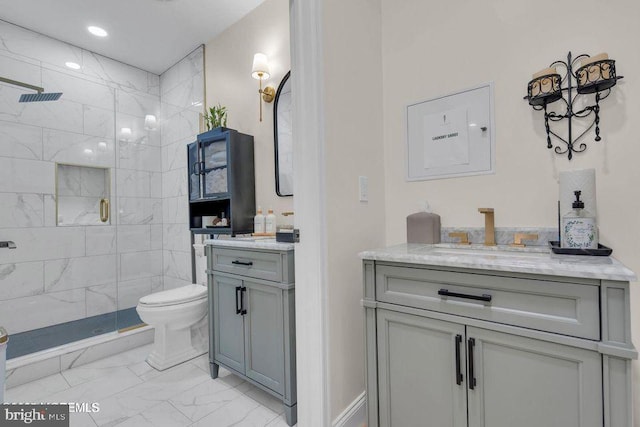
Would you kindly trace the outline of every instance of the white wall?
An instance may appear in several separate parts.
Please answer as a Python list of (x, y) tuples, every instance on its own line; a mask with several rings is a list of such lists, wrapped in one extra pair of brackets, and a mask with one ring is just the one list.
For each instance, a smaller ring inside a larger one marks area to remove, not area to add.
[(289, 12), (287, 0), (267, 0), (236, 23), (205, 45), (206, 53), (206, 93), (207, 107), (223, 104), (228, 110), (228, 127), (254, 136), (254, 147), (256, 186), (256, 206), (261, 206), (265, 212), (269, 207), (273, 208), (278, 218), (279, 224), (283, 222), (282, 212), (292, 210), (293, 202), (292, 197), (278, 197), (275, 190), (274, 138), (273, 131), (273, 103), (263, 103), (263, 121), (259, 122), (259, 108), (258, 81), (251, 77), (253, 54), (261, 52), (268, 56), (272, 76), (262, 84), (277, 88), (281, 80), (290, 69), (289, 30)]
[[(382, 82), (381, 33), (381, 12), (379, 0), (325, 0), (323, 30), (324, 58), (326, 186), (327, 262), (328, 275), (327, 286), (329, 335), (329, 392), (331, 417), (332, 421), (364, 391), (364, 315), (360, 302), (362, 298), (362, 265), (357, 255), (362, 250), (384, 246), (385, 220), (383, 147), (382, 142), (383, 120), (380, 91)], [(358, 176), (368, 176), (369, 202), (360, 202), (358, 198)]]
[(163, 214), (163, 265), (164, 289), (170, 289), (192, 283), (191, 242), (188, 214), (189, 210), (187, 168), (187, 145), (195, 141), (199, 130), (199, 115), (203, 112), (204, 96), (204, 66), (203, 47), (201, 46), (163, 73), (160, 77), (161, 110), (162, 180)]
[[(596, 168), (599, 223), (601, 242), (613, 248), (615, 257), (640, 274), (640, 259), (637, 254), (640, 231), (637, 215), (640, 204), (640, 171), (637, 166), (640, 150), (638, 132), (633, 123), (640, 114), (640, 105), (634, 99), (640, 92), (640, 84), (634, 73), (640, 66), (636, 43), (640, 35), (637, 23), (640, 16), (640, 4), (635, 0), (622, 0), (604, 10), (602, 2), (594, 0), (516, 2), (507, 0), (446, 2), (402, 1), (382, 0), (382, 30), (384, 131), (387, 244), (405, 242), (405, 216), (415, 211), (418, 201), (427, 199), (434, 211), (441, 215), (443, 226), (483, 226), (483, 216), (477, 212), (477, 207), (495, 207), (497, 227), (555, 226), (559, 171), (587, 168)], [(495, 175), (409, 183), (405, 182), (405, 134), (404, 111), (406, 105), (477, 85), (489, 81), (495, 81), (495, 109), (497, 161)], [(617, 62), (618, 74), (627, 76), (614, 90), (610, 98), (602, 102), (602, 142), (595, 143), (591, 134), (584, 138), (589, 147), (585, 153), (576, 154), (572, 162), (547, 150), (541, 113), (533, 111), (522, 98), (526, 93), (526, 85), (532, 74), (554, 61), (565, 58), (569, 49), (575, 54), (608, 52)], [(635, 283), (632, 290), (632, 324), (636, 346), (640, 345), (640, 295)], [(636, 425), (640, 425), (640, 376), (635, 362), (635, 391)]]

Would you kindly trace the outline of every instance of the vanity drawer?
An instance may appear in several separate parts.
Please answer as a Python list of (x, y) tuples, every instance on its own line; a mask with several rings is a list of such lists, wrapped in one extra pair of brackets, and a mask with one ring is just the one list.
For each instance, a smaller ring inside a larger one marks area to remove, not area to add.
[(557, 282), (553, 281), (466, 273), (451, 272), (427, 269), (376, 264), (376, 300), (379, 301), (441, 312), (550, 332), (595, 340), (600, 340), (599, 314), (599, 289), (598, 285)]
[(218, 271), (244, 276), (261, 279), (279, 282), (283, 281), (283, 258), (280, 253), (270, 252), (253, 251), (244, 249), (240, 250), (214, 248), (212, 252), (212, 269)]

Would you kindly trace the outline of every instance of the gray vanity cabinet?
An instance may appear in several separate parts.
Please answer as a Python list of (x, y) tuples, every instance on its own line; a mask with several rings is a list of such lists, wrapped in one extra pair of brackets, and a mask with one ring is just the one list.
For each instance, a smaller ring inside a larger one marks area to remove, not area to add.
[(293, 251), (223, 248), (207, 245), (209, 297), (210, 362), (212, 378), (217, 378), (219, 366), (223, 366), (240, 377), (282, 400), (288, 424), (293, 426), (297, 419), (295, 347), (295, 316), (293, 270)]
[(364, 259), (364, 298), (366, 334), (366, 368), (368, 427), (438, 426), (442, 427), (631, 427), (631, 360), (638, 356), (630, 341), (629, 282), (418, 265)]

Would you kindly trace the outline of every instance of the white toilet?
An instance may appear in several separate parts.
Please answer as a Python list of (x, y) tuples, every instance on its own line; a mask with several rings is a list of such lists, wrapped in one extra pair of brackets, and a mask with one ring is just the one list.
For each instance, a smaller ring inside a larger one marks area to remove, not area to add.
[(207, 312), (207, 288), (201, 285), (193, 284), (170, 290), (158, 292), (145, 296), (140, 299), (136, 309), (142, 321), (154, 327), (155, 333), (153, 349), (146, 361), (153, 367), (159, 370), (164, 370), (200, 355), (202, 352), (195, 349), (191, 341), (191, 327), (204, 318)]

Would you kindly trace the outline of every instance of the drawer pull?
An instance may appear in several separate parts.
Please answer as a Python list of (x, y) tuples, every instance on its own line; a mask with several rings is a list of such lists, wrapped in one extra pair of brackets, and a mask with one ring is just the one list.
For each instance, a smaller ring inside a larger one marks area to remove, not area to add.
[(454, 297), (481, 301), (488, 302), (492, 301), (492, 296), (488, 294), (484, 294), (479, 296), (477, 295), (464, 294), (460, 293), (451, 292), (446, 289), (441, 289), (438, 291), (438, 295), (450, 297)]
[(458, 334), (455, 338), (455, 354), (456, 376), (456, 384), (460, 386), (463, 380), (463, 376), (461, 372), (461, 367), (460, 365), (461, 361), (461, 357), (460, 346), (462, 342), (462, 336)]
[(248, 266), (252, 266), (253, 264), (254, 263), (250, 261), (248, 262), (241, 261), (237, 260), (232, 261), (232, 264), (237, 265)]
[(474, 354), (475, 338), (469, 338), (468, 341), (468, 382), (470, 390), (474, 390), (477, 383), (476, 384), (474, 361)]

